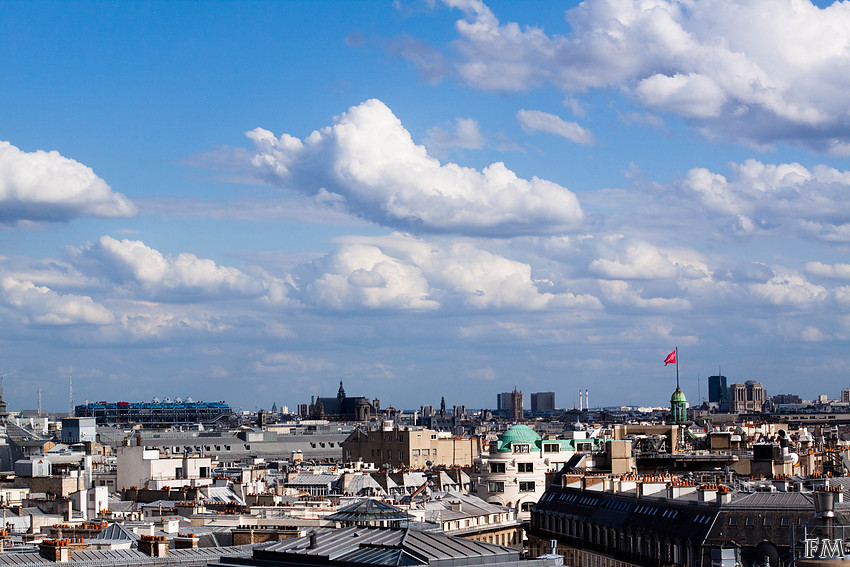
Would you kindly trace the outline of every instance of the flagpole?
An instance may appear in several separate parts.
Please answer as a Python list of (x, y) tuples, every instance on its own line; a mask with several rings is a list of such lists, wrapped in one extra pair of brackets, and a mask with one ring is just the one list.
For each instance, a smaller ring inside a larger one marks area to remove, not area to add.
[(679, 364), (678, 349), (676, 346), (674, 350), (676, 354), (675, 358), (676, 358), (677, 379), (677, 391), (679, 388)]

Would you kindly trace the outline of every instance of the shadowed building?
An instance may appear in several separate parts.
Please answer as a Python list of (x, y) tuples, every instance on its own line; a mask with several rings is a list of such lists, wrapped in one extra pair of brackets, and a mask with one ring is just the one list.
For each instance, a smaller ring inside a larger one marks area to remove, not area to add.
[(531, 394), (531, 409), (532, 413), (547, 412), (552, 412), (555, 408), (555, 396), (554, 392), (539, 392)]
[(708, 398), (709, 402), (720, 411), (728, 411), (729, 407), (729, 392), (727, 384), (727, 378), (722, 375), (717, 375), (708, 377)]
[(365, 397), (347, 397), (341, 380), (336, 398), (318, 397), (310, 404), (309, 411), (311, 419), (323, 419), (343, 421), (368, 421), (372, 415), (377, 413), (377, 408)]

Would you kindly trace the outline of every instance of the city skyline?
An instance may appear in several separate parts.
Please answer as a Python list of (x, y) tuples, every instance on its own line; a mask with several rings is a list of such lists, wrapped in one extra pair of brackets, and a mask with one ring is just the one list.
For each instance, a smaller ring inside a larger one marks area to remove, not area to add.
[(707, 379), (721, 367), (730, 384), (755, 380), (774, 393), (835, 396), (848, 385), (850, 326), (850, 111), (850, 3), (761, 0), (699, 2), (598, 0), (534, 3), (423, 0), (388, 2), (174, 3), (0, 2), (0, 70), (7, 79), (0, 100), (0, 364), (10, 408), (34, 408), (39, 387), (45, 409), (65, 409), (72, 375), (75, 402), (190, 397), (248, 408), (309, 402), (311, 396), (333, 396), (341, 378), (348, 392), (402, 408), (445, 399), (471, 407), (490, 407), (499, 391), (553, 392), (564, 408), (577, 389), (589, 389), (592, 406), (664, 406), (676, 384), (676, 370), (662, 362), (677, 347), (682, 388), (692, 405), (707, 397)]

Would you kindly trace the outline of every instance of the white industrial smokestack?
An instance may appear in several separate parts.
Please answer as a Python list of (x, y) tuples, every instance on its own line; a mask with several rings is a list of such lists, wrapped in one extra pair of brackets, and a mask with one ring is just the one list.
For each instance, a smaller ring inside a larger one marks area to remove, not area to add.
[(579, 409), (581, 412), (583, 408), (582, 403), (582, 391), (579, 387)]
[(585, 406), (588, 411), (589, 411), (589, 396), (587, 388), (585, 391)]

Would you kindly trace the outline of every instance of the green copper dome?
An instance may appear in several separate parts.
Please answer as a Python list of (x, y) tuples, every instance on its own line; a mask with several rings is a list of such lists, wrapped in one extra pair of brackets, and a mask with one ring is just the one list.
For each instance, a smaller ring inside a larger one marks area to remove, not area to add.
[(687, 401), (685, 396), (683, 392), (677, 387), (677, 388), (671, 397), (671, 403), (686, 403)]
[(511, 452), (511, 444), (521, 443), (526, 443), (530, 445), (537, 445), (542, 437), (534, 431), (531, 427), (522, 424), (518, 424), (512, 426), (500, 436), (496, 444), (496, 452)]

